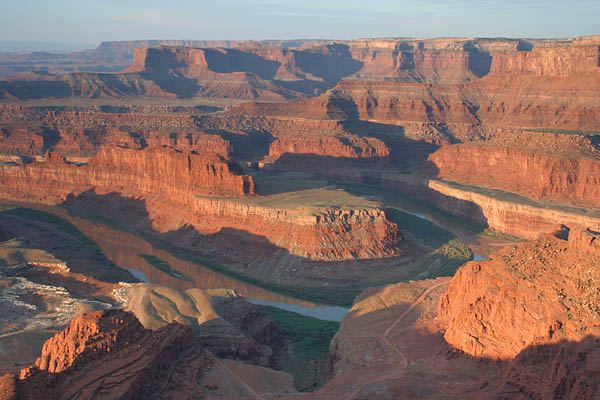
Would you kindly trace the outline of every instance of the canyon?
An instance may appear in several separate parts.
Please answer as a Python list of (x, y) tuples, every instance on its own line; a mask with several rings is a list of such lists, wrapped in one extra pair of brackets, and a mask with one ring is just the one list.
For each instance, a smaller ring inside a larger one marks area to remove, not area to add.
[[(328, 382), (316, 393), (278, 394), (284, 398), (328, 399), (339, 398), (457, 397), (466, 398), (593, 398), (599, 387), (597, 377), (598, 319), (594, 265), (600, 256), (598, 233), (573, 230), (506, 247), (493, 254), (489, 261), (471, 261), (461, 268), (455, 277), (399, 283), (367, 290), (357, 298), (332, 342), (328, 362)], [(69, 328), (46, 342), (41, 356), (33, 366), (22, 370), (18, 377), (4, 376), (2, 380), (3, 393), (17, 393), (21, 396), (36, 390), (55, 390), (77, 378), (78, 382), (70, 391), (95, 385), (80, 377), (74, 366), (109, 379), (112, 374), (123, 371), (119, 360), (136, 359), (135, 364), (146, 368), (127, 368), (127, 379), (101, 389), (118, 398), (131, 398), (129, 393), (167, 393), (186, 393), (198, 395), (213, 389), (208, 384), (196, 386), (182, 383), (145, 388), (138, 379), (147, 371), (158, 373), (153, 380), (161, 382), (165, 368), (178, 372), (167, 379), (186, 376), (180, 368), (184, 365), (193, 373), (200, 373), (193, 382), (205, 383), (207, 372), (216, 367), (215, 356), (193, 340), (192, 330), (174, 322), (147, 332), (132, 314), (118, 310), (91, 312), (73, 320)], [(152, 369), (153, 357), (165, 346), (170, 350), (160, 357), (162, 368)], [(148, 336), (162, 339), (162, 344), (147, 351)], [(170, 338), (183, 336), (188, 344), (169, 347)], [(146, 352), (142, 358), (131, 349), (131, 343)], [(201, 368), (203, 373), (196, 369), (198, 357), (206, 362)], [(257, 385), (250, 375), (241, 375), (252, 385)], [(111, 354), (119, 348), (119, 358)], [(181, 351), (188, 356), (181, 361)], [(168, 331), (180, 334), (165, 336)], [(210, 313), (201, 318), (211, 318)]]
[[(346, 210), (312, 207), (301, 202), (294, 207), (293, 198), (280, 207), (270, 207), (248, 201), (244, 202), (228, 201), (222, 198), (252, 196), (255, 192), (253, 177), (241, 174), (241, 166), (206, 153), (200, 155), (163, 148), (152, 148), (137, 150), (104, 147), (83, 166), (69, 164), (60, 156), (50, 152), (43, 163), (38, 161), (22, 166), (3, 166), (1, 179), (3, 196), (8, 199), (53, 204), (64, 202), (68, 196), (78, 196), (85, 191), (92, 191), (97, 195), (119, 192), (121, 197), (142, 197), (153, 229), (160, 232), (175, 231), (189, 224), (202, 234), (213, 234), (225, 228), (236, 229), (249, 229), (249, 233), (266, 237), (270, 242), (287, 250), (292, 254), (316, 260), (337, 260), (390, 257), (401, 254), (397, 244), (401, 238), (396, 226), (385, 218), (385, 213), (373, 204), (361, 209)], [(180, 214), (170, 214), (177, 208)]]
[[(97, 49), (62, 56), (18, 55), (0, 66), (0, 280), (3, 288), (2, 345), (17, 343), (1, 366), (0, 398), (93, 397), (94, 391), (108, 398), (164, 397), (353, 399), (374, 398), (595, 398), (598, 394), (598, 280), (600, 213), (600, 36), (559, 39), (484, 39), (474, 38), (253, 41), (143, 41), (102, 43)], [(327, 355), (308, 352), (311, 334), (326, 336), (324, 325), (268, 308), (277, 303), (308, 307), (331, 305), (350, 307), (332, 341)], [(256, 306), (242, 297), (268, 304)]]

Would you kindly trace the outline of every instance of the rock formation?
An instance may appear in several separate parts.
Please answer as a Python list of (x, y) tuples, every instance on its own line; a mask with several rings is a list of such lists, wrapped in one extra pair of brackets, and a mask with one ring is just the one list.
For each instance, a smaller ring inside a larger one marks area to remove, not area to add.
[(146, 329), (156, 330), (175, 322), (190, 326), (198, 343), (218, 356), (244, 360), (255, 365), (270, 366), (272, 362), (272, 355), (282, 344), (282, 340), (272, 319), (268, 316), (259, 312), (257, 306), (249, 303), (229, 290), (203, 290), (195, 288), (182, 291), (166, 286), (151, 284), (136, 284), (122, 287), (116, 292), (117, 297), (123, 300), (123, 308), (136, 316)]
[[(175, 198), (181, 204), (189, 204), (191, 194), (201, 194), (215, 196), (241, 196), (254, 194), (254, 183), (251, 177), (243, 175), (239, 166), (216, 155), (179, 152), (169, 148), (149, 148), (141, 151), (112, 147), (103, 147), (86, 165), (78, 166), (68, 163), (60, 156), (54, 153), (49, 153), (46, 161), (33, 163), (19, 167), (3, 166), (2, 177), (3, 191), (7, 197), (36, 200), (51, 203), (56, 203), (65, 200), (68, 194), (82, 192), (93, 187), (101, 191), (117, 191), (130, 196), (149, 196), (159, 193)], [(37, 194), (27, 193), (29, 188), (38, 187)]]
[[(45, 343), (41, 358), (36, 361), (36, 365), (21, 372), (17, 385), (20, 398), (69, 398), (76, 394), (92, 397), (97, 392), (107, 397), (126, 399), (156, 391), (157, 396), (175, 382), (171, 382), (174, 376), (164, 373), (170, 368), (189, 371), (190, 377), (194, 376), (209, 366), (213, 358), (198, 348), (194, 341), (191, 330), (185, 326), (173, 324), (154, 332), (145, 330), (132, 314), (116, 310), (105, 312), (91, 312), (75, 319), (67, 329)], [(195, 379), (190, 379), (185, 387), (174, 388), (184, 393), (191, 389), (202, 394), (202, 390), (197, 384)]]
[[(42, 397), (56, 399), (68, 399), (74, 396), (84, 399), (108, 398), (120, 399), (149, 398), (153, 399), (172, 398), (223, 398), (218, 392), (211, 394), (219, 388), (210, 382), (215, 380), (214, 373), (222, 374), (235, 381), (241, 378), (225, 367), (222, 362), (198, 344), (189, 327), (174, 323), (154, 331), (146, 330), (132, 314), (119, 310), (86, 313), (73, 320), (65, 330), (46, 342), (41, 355), (34, 366), (22, 370), (17, 379), (7, 375), (0, 380), (3, 398), (10, 398), (11, 393), (19, 399), (34, 399)], [(270, 386), (264, 387), (264, 382), (253, 383), (249, 380), (240, 392), (230, 395), (230, 399), (257, 395), (253, 389), (263, 385), (263, 391), (293, 390), (288, 380), (283, 387)], [(282, 373), (260, 368), (256, 373), (262, 373), (272, 381)], [(258, 367), (247, 366), (251, 370)]]
[(314, 395), (314, 399), (349, 398), (418, 398), (435, 399), (449, 397), (472, 399), (549, 399), (595, 399), (600, 391), (598, 356), (600, 349), (600, 318), (597, 307), (598, 274), (595, 267), (600, 260), (600, 249), (596, 244), (600, 233), (571, 229), (568, 241), (551, 235), (500, 250), (488, 261), (472, 261), (461, 268), (451, 281), (443, 279), (402, 283), (367, 290), (359, 296), (342, 322), (330, 348), (330, 380)]
[(600, 316), (598, 308), (597, 290), (599, 277), (594, 267), (600, 260), (600, 253), (595, 243), (599, 236), (571, 229), (568, 242), (548, 235), (532, 243), (526, 243), (506, 248), (494, 254), (490, 261), (480, 262), (473, 261), (459, 270), (446, 293), (440, 301), (439, 315), (447, 324), (445, 338), (451, 345), (473, 356), (504, 360), (513, 358), (528, 346), (558, 343), (562, 341), (582, 341), (587, 335), (600, 336)]
[[(577, 204), (600, 209), (600, 163), (597, 157), (598, 151), (589, 141), (577, 136), (555, 135), (551, 142), (541, 140), (540, 135), (531, 134), (536, 140), (534, 146), (526, 146), (528, 133), (523, 133), (518, 140), (522, 143), (490, 142), (457, 144), (443, 147), (429, 156), (430, 169), (437, 178), (473, 185), (490, 187), (511, 192), (515, 192), (534, 199), (566, 204)], [(577, 142), (581, 143), (581, 148), (573, 148)], [(545, 149), (543, 144), (548, 144), (552, 149)]]
[(67, 163), (60, 157), (50, 152), (47, 161), (18, 166), (3, 166), (0, 180), (3, 185), (2, 194), (7, 198), (55, 204), (64, 201), (68, 195), (81, 193), (92, 189), (98, 194), (117, 192), (123, 197), (142, 197), (146, 199), (145, 205), (153, 229), (161, 232), (174, 231), (185, 225), (193, 225), (200, 233), (213, 234), (224, 228), (240, 229), (256, 235), (264, 236), (275, 245), (288, 250), (292, 254), (315, 260), (329, 260), (364, 259), (394, 257), (403, 253), (398, 245), (401, 238), (396, 225), (387, 220), (384, 212), (376, 207), (341, 209), (327, 207), (285, 206), (285, 199), (280, 201), (283, 209), (256, 201), (239, 201), (213, 198), (217, 196), (245, 196), (254, 194), (254, 180), (243, 174), (237, 164), (218, 158), (161, 148), (151, 148), (140, 151), (116, 148), (103, 148), (86, 165), (78, 166)]

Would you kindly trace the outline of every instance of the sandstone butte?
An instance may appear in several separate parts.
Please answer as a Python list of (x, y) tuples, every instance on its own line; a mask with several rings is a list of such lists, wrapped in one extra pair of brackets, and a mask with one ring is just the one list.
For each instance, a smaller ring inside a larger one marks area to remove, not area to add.
[(76, 195), (93, 190), (98, 196), (118, 192), (122, 198), (141, 198), (154, 231), (163, 233), (191, 225), (202, 234), (214, 234), (225, 228), (239, 229), (265, 237), (272, 243), (298, 256), (323, 261), (392, 257), (403, 252), (398, 246), (401, 236), (396, 225), (387, 219), (383, 210), (372, 207), (352, 209), (323, 208), (315, 210), (303, 207), (286, 209), (226, 198), (255, 195), (254, 179), (243, 174), (239, 165), (216, 156), (211, 157), (164, 148), (149, 148), (142, 150), (104, 147), (85, 165), (79, 166), (68, 163), (61, 157), (50, 152), (46, 161), (17, 166), (2, 166), (2, 195), (9, 199), (56, 204), (63, 202), (70, 195)]

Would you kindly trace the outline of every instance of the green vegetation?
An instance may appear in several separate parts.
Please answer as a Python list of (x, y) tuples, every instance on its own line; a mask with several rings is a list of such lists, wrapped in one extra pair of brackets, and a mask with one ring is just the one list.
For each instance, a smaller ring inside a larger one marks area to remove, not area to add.
[(16, 205), (8, 204), (0, 204), (0, 212), (2, 212), (10, 210), (17, 208), (17, 206)]
[(331, 340), (339, 328), (339, 323), (312, 318), (295, 313), (268, 306), (259, 306), (260, 310), (272, 317), (278, 327), (279, 333), (286, 339), (287, 345), (277, 353), (275, 361), (276, 366), (294, 376), (296, 387), (302, 391), (313, 390), (316, 386), (328, 355)]
[(146, 254), (139, 254), (140, 258), (141, 257), (154, 266), (165, 273), (175, 278), (188, 281), (193, 282), (193, 280), (172, 267), (171, 265), (164, 261), (152, 255)]
[(346, 307), (350, 307), (355, 297), (365, 289), (361, 286), (348, 286), (341, 288), (331, 288), (309, 287), (296, 286), (274, 283), (258, 279), (230, 270), (225, 267), (205, 260), (197, 256), (185, 255), (174, 253), (171, 247), (163, 245), (163, 249), (169, 251), (177, 258), (195, 263), (200, 266), (220, 273), (224, 275), (242, 282), (256, 286), (270, 291), (276, 293), (291, 297), (316, 303)]
[(428, 221), (408, 213), (392, 208), (386, 208), (385, 211), (387, 217), (398, 224), (401, 229), (409, 232), (416, 236), (432, 247), (440, 247), (456, 238), (456, 236), (450, 232)]
[(510, 242), (514, 242), (514, 243), (523, 241), (523, 239), (519, 238), (519, 237), (504, 233), (491, 228), (486, 228), (482, 233), (481, 231), (481, 235), (489, 237), (496, 238), (500, 240)]
[(344, 184), (341, 186), (355, 194), (370, 195), (376, 194), (384, 199), (383, 201), (387, 206), (394, 207), (405, 208), (403, 205), (416, 207), (438, 214), (456, 226), (460, 226), (476, 234), (482, 233), (486, 228), (484, 225), (455, 215), (440, 208), (434, 204), (420, 198), (417, 198), (406, 193), (396, 190), (383, 190), (379, 185), (361, 184)]
[(410, 234), (413, 239), (425, 246), (430, 246), (436, 249), (430, 257), (426, 257), (421, 264), (425, 266), (435, 265), (434, 271), (425, 270), (420, 274), (419, 279), (434, 278), (440, 276), (451, 276), (455, 274), (456, 270), (466, 262), (473, 258), (473, 253), (467, 244), (448, 231), (428, 221), (423, 219), (396, 209), (389, 208), (385, 210), (386, 214), (392, 221), (397, 223), (402, 230)]

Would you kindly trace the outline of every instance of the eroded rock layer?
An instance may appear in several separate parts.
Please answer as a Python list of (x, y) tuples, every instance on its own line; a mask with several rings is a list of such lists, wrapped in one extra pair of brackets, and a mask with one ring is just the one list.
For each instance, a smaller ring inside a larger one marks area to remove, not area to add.
[(7, 197), (28, 200), (41, 200), (51, 203), (57, 203), (65, 200), (68, 194), (79, 193), (92, 188), (97, 188), (102, 191), (117, 191), (130, 196), (151, 196), (156, 194), (173, 197), (176, 203), (189, 204), (192, 194), (203, 194), (215, 196), (241, 196), (254, 194), (254, 184), (252, 178), (242, 174), (240, 167), (215, 155), (185, 153), (166, 148), (150, 148), (141, 151), (112, 147), (103, 147), (86, 165), (80, 166), (68, 163), (60, 156), (54, 153), (49, 154), (46, 161), (33, 163), (22, 166), (2, 166), (2, 177), (3, 191)]
[(202, 389), (193, 378), (184, 383), (181, 376), (175, 377), (164, 373), (173, 368), (185, 374), (184, 369), (189, 371), (189, 377), (195, 376), (213, 362), (211, 356), (200, 349), (195, 343), (191, 329), (175, 323), (153, 332), (144, 329), (132, 314), (117, 310), (103, 312), (91, 312), (75, 319), (67, 329), (46, 342), (41, 356), (34, 367), (22, 370), (17, 384), (19, 398), (31, 399), (43, 397), (50, 398), (70, 398), (75, 395), (96, 399), (99, 394), (105, 398), (126, 399), (152, 394), (157, 397), (172, 384), (178, 384), (182, 394), (191, 389), (202, 394)]
[(385, 213), (376, 207), (356, 208), (323, 207), (287, 206), (284, 199), (277, 202), (281, 207), (267, 203), (216, 198), (253, 195), (255, 190), (253, 178), (243, 175), (240, 167), (217, 156), (209, 157), (162, 148), (149, 148), (142, 151), (105, 147), (85, 165), (79, 166), (67, 163), (63, 158), (51, 153), (44, 162), (35, 162), (21, 166), (3, 166), (1, 179), (3, 196), (12, 199), (55, 204), (65, 201), (70, 194), (75, 196), (92, 190), (101, 195), (116, 192), (123, 198), (143, 198), (147, 222), (152, 223), (144, 227), (163, 233), (191, 225), (202, 234), (214, 234), (225, 228), (233, 228), (266, 237), (273, 244), (295, 255), (315, 260), (339, 260), (393, 257), (404, 252), (397, 246), (401, 239), (397, 226), (386, 218)]
[(478, 186), (485, 186), (518, 193), (533, 199), (562, 203), (579, 204), (600, 209), (600, 154), (591, 143), (582, 143), (583, 149), (573, 149), (573, 143), (587, 141), (578, 136), (556, 135), (552, 144), (553, 152), (545, 151), (542, 141), (538, 141), (534, 146), (523, 146), (527, 138), (520, 139), (521, 145), (502, 142), (497, 143), (491, 142), (457, 144), (443, 147), (429, 156), (429, 170), (438, 178)]
[[(0, 379), (1, 395), (3, 399), (69, 399), (75, 397), (82, 399), (131, 399), (144, 398), (153, 399), (176, 398), (239, 398), (258, 397), (257, 392), (294, 391), (289, 375), (264, 368), (247, 365), (242, 368), (233, 361), (223, 362), (201, 346), (194, 336), (190, 327), (176, 323), (168, 324), (159, 329), (152, 331), (145, 329), (133, 314), (120, 310), (87, 313), (74, 319), (66, 329), (47, 341), (35, 365), (22, 370), (19, 376), (6, 375)], [(229, 380), (234, 381), (222, 388), (216, 385)], [(258, 375), (263, 377), (264, 381), (254, 378)]]
[(595, 267), (600, 261), (600, 253), (595, 243), (599, 236), (590, 232), (571, 230), (568, 242), (552, 236), (546, 236), (532, 243), (526, 243), (506, 248), (494, 254), (490, 261), (471, 262), (459, 270), (446, 293), (440, 300), (439, 317), (447, 322), (445, 338), (450, 344), (472, 356), (496, 359), (511, 359), (528, 346), (569, 341), (581, 341), (589, 335), (600, 336), (600, 318), (597, 289), (600, 277)]

